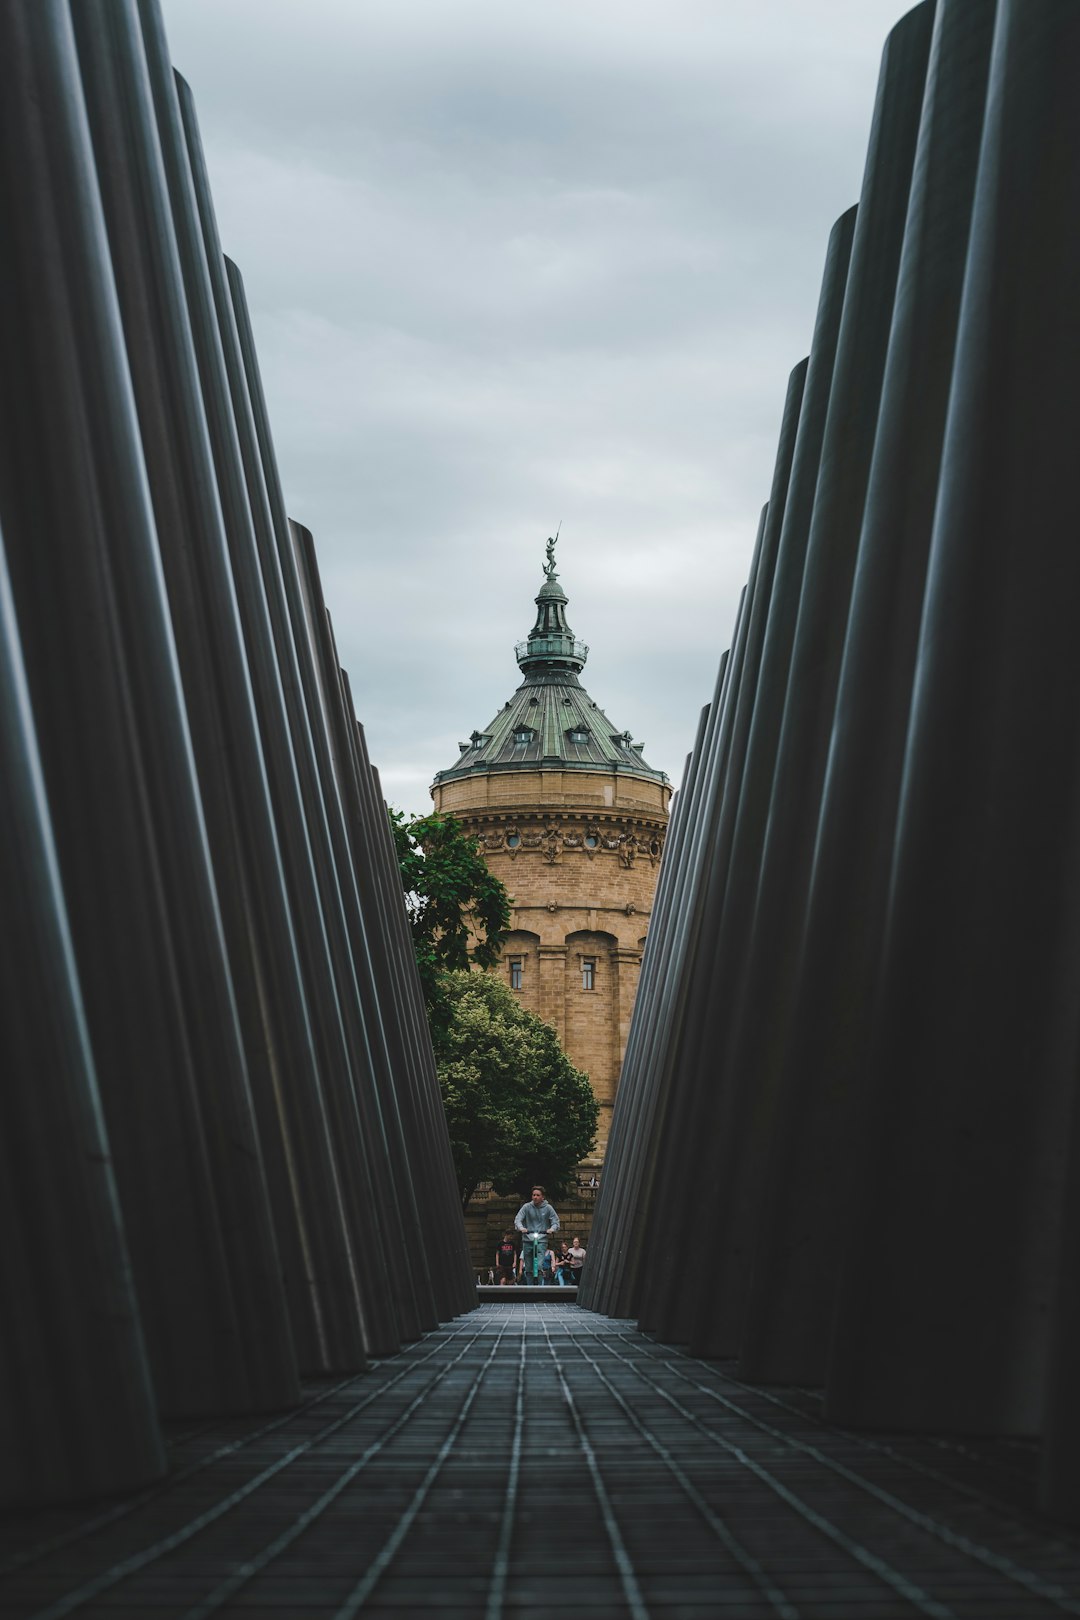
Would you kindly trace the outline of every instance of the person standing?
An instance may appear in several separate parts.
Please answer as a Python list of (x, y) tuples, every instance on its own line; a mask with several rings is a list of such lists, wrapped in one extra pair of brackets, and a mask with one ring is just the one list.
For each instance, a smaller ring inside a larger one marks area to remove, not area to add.
[(537, 1184), (532, 1189), (530, 1200), (522, 1205), (515, 1218), (514, 1227), (522, 1236), (521, 1281), (531, 1283), (538, 1278), (540, 1256), (546, 1246), (544, 1239), (553, 1235), (559, 1228), (559, 1218), (553, 1207), (547, 1202), (545, 1189)]
[(508, 1231), (504, 1233), (501, 1241), (496, 1250), (494, 1271), (497, 1276), (499, 1286), (513, 1286), (515, 1282), (515, 1273), (517, 1261), (517, 1252), (512, 1233)]
[(581, 1246), (578, 1236), (574, 1235), (571, 1240), (571, 1244), (568, 1252), (571, 1272), (571, 1285), (576, 1286), (580, 1284), (583, 1265), (586, 1254), (586, 1250)]

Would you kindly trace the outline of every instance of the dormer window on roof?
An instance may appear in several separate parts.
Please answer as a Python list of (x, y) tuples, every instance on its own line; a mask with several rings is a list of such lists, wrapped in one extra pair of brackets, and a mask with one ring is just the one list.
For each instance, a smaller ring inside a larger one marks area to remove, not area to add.
[(513, 740), (515, 745), (526, 745), (530, 743), (534, 740), (536, 733), (532, 728), (526, 727), (517, 727), (513, 733)]
[(484, 748), (491, 740), (491, 734), (474, 731), (471, 735), (470, 739), (472, 747), (477, 750)]
[(590, 738), (590, 733), (588, 729), (583, 727), (571, 727), (566, 733), (568, 741), (572, 743), (585, 744), (589, 742)]

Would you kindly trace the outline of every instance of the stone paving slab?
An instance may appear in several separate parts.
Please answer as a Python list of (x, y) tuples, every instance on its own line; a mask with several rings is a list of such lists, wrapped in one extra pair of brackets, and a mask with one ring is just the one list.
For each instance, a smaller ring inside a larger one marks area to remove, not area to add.
[(937, 1620), (1026, 1620), (1080, 1612), (1080, 1537), (1040, 1519), (1032, 1509), (1036, 1452), (1027, 1442), (849, 1433), (823, 1423), (815, 1391), (747, 1387), (726, 1364), (701, 1362), (574, 1304), (520, 1299), (481, 1306), (357, 1378), (309, 1384), (300, 1410), (261, 1419), (174, 1427), (170, 1478), (125, 1500), (19, 1516), (0, 1526), (0, 1611), (6, 1619), (199, 1620), (218, 1615), (264, 1620), (436, 1617), (443, 1620), (881, 1620), (922, 1615)]

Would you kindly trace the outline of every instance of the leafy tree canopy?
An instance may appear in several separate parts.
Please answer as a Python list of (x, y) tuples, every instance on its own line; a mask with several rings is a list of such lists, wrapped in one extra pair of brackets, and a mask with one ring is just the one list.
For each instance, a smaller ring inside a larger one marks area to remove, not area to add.
[(447, 1027), (452, 1011), (446, 979), (446, 973), (466, 969), (472, 964), (485, 969), (495, 965), (510, 922), (510, 901), (504, 886), (485, 864), (476, 842), (453, 816), (436, 813), (408, 820), (401, 811), (391, 808), (389, 814), (407, 902), (414, 946), (429, 1019), (436, 1044)]
[(595, 1145), (599, 1108), (586, 1075), (572, 1066), (551, 1027), (523, 1007), (508, 986), (491, 974), (455, 970), (446, 977), (453, 1014), (435, 1044), (439, 1078), (448, 1121), (455, 1167), (464, 1207), (480, 1182), (490, 1180), (498, 1194), (519, 1193), (523, 1198), (537, 1181), (556, 1199), (572, 1187), (576, 1167)]

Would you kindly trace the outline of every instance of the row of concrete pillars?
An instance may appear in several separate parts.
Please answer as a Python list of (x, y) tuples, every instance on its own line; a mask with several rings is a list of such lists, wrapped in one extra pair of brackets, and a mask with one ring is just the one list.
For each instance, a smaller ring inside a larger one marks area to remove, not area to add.
[(0, 759), (2, 926), (0, 933), (0, 1281), (0, 1500), (27, 1502), (96, 1495), (150, 1479), (165, 1466), (158, 1417), (248, 1413), (297, 1403), (300, 1373), (352, 1373), (470, 1305), (474, 1294), (447, 1137), (386, 815), (324, 609), (310, 535), (286, 517), (239, 273), (222, 255), (190, 93), (171, 69), (157, 0), (0, 0)]
[[(592, 1237), (583, 1301), (708, 1356), (733, 1357), (749, 1380), (824, 1385), (830, 1418), (849, 1425), (1044, 1436), (1043, 1506), (1080, 1521), (1080, 1138), (1076, 1099), (1080, 1049), (1080, 441), (1080, 5), (1061, 0), (924, 0), (887, 39), (861, 198), (833, 229), (810, 355), (791, 375), (773, 483), (733, 638), (676, 802)], [(662, 1268), (641, 1235), (668, 1232)]]

